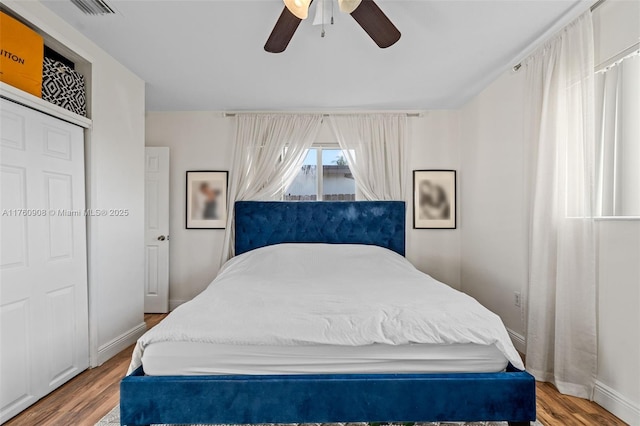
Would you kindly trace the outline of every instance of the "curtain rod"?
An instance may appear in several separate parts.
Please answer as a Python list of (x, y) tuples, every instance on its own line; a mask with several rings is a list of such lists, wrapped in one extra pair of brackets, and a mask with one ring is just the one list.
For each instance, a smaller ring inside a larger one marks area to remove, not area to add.
[[(525, 58), (532, 54), (541, 44), (545, 42), (576, 18), (584, 11), (586, 11), (586, 7), (582, 8), (579, 2), (546, 31), (525, 49), (526, 54), (521, 56), (517, 56), (521, 59), (512, 61), (517, 64), (512, 67), (512, 71), (516, 72), (520, 69)], [(608, 0), (597, 0), (588, 8), (592, 12)], [(573, 16), (575, 11), (576, 11), (575, 16)]]
[[(364, 114), (404, 114), (408, 117), (423, 117), (425, 113), (421, 112), (413, 112), (391, 111), (371, 111), (367, 112), (350, 112), (328, 113), (322, 113), (322, 117), (328, 117), (334, 115), (341, 115)], [(318, 114), (313, 112), (297, 112), (293, 113), (283, 112), (270, 112), (266, 111), (260, 112), (242, 111), (244, 112), (222, 112), (223, 117), (234, 117), (238, 115), (245, 114)]]
[(599, 0), (590, 7), (590, 11), (592, 12), (604, 3), (607, 0)]

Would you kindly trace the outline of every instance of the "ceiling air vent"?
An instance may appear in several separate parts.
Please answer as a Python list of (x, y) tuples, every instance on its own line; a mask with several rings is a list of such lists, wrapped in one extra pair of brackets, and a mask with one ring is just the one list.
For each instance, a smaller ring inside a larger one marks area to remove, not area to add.
[(76, 6), (84, 13), (90, 15), (100, 15), (115, 14), (114, 10), (102, 0), (70, 0)]

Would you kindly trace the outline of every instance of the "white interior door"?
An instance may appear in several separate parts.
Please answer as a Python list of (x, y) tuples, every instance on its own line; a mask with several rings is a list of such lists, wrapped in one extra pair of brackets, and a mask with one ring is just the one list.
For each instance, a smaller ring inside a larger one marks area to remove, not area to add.
[(169, 309), (168, 297), (169, 283), (169, 147), (146, 147), (145, 152), (145, 267), (145, 313), (166, 313)]
[(0, 165), (0, 424), (88, 367), (88, 317), (84, 167), (84, 136), (81, 128), (3, 99), (0, 105), (1, 124)]

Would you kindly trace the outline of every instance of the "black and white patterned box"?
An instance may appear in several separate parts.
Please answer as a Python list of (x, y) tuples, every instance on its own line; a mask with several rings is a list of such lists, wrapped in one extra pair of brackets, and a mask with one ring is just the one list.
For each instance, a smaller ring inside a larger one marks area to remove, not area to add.
[(63, 63), (50, 58), (45, 57), (43, 65), (42, 99), (64, 108), (82, 116), (86, 116), (86, 97), (84, 77), (79, 73)]

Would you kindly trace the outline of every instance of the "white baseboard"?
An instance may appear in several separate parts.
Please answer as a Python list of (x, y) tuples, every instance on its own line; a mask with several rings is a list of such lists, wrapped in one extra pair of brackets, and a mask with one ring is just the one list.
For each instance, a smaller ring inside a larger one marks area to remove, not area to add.
[(604, 384), (598, 381), (596, 381), (594, 392), (594, 401), (601, 406), (631, 426), (640, 426), (640, 406), (632, 402), (618, 392)]
[(508, 328), (507, 329), (508, 333), (514, 346), (518, 352), (524, 354), (526, 351), (525, 337), (523, 335), (519, 334)]
[(172, 299), (174, 300), (169, 300), (169, 311), (173, 311), (176, 308), (182, 304), (187, 302), (189, 300), (180, 300)]
[(98, 348), (98, 366), (102, 364), (117, 354), (131, 345), (136, 343), (139, 337), (141, 337), (147, 329), (146, 324), (143, 322), (131, 329), (103, 345)]

